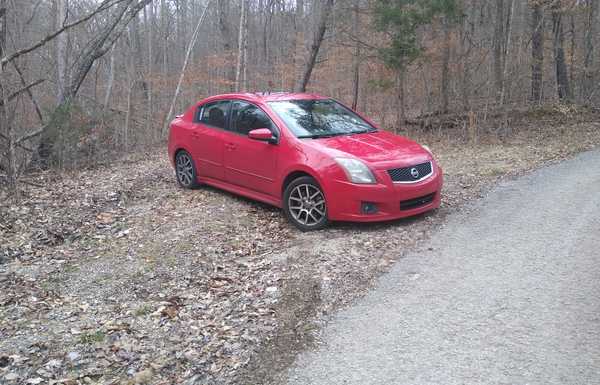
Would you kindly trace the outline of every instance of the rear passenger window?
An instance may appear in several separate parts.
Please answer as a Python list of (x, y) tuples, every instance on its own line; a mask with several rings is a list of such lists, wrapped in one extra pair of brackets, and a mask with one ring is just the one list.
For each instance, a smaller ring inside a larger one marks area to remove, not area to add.
[(267, 128), (277, 137), (277, 130), (274, 124), (262, 109), (252, 104), (241, 101), (234, 101), (232, 106), (231, 125), (231, 130), (244, 135), (248, 135), (249, 131), (261, 128)]
[(200, 107), (198, 119), (197, 120), (201, 123), (211, 126), (224, 129), (226, 128), (227, 116), (230, 104), (230, 101), (220, 101), (218, 102), (208, 103)]

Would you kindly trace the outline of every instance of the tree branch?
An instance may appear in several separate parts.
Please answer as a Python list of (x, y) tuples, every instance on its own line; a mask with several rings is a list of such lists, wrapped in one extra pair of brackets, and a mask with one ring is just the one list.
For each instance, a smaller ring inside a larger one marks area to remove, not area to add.
[(116, 4), (125, 1), (123, 0), (104, 0), (96, 9), (87, 15), (71, 23), (65, 25), (61, 28), (45, 37), (38, 42), (26, 48), (24, 48), (4, 57), (0, 60), (0, 64), (3, 68), (8, 63), (23, 55), (33, 51), (44, 45), (55, 38), (62, 33), (87, 21), (99, 13), (110, 8)]
[[(36, 113), (42, 125), (44, 122), (43, 116), (41, 110), (37, 101), (30, 89), (27, 89), (26, 91), (31, 101), (34, 106)], [(13, 61), (12, 64), (18, 74), (20, 79), (23, 86), (26, 86), (26, 83), (24, 75), (19, 66), (18, 66), (16, 61)]]
[(25, 92), (29, 92), (30, 89), (36, 86), (45, 81), (47, 80), (45, 79), (40, 79), (28, 85), (24, 86), (24, 87), (8, 96), (5, 100), (0, 100), (0, 106), (3, 106), (5, 102), (10, 102), (21, 94)]
[(17, 145), (25, 141), (30, 139), (43, 133), (47, 126), (48, 125), (45, 125), (43, 126), (31, 133), (27, 134), (20, 138), (15, 141), (15, 145), (16, 143)]
[(135, 0), (120, 0), (129, 2), (124, 7), (117, 12), (117, 15), (113, 16), (113, 22), (108, 26), (92, 44), (88, 51), (84, 53), (82, 61), (77, 65), (77, 69), (67, 93), (67, 99), (75, 96), (78, 92), (82, 84), (95, 61), (106, 54), (111, 47), (120, 37), (131, 20), (136, 17), (140, 10), (153, 0), (141, 0), (135, 5), (129, 8)]

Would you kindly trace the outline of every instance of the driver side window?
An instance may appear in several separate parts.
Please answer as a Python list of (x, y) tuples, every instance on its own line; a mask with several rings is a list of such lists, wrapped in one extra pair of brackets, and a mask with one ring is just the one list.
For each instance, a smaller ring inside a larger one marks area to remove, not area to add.
[(272, 121), (263, 110), (252, 104), (241, 101), (235, 101), (233, 103), (231, 115), (231, 130), (240, 134), (247, 136), (250, 131), (261, 128), (267, 128), (275, 135), (277, 135), (277, 130), (274, 123)]

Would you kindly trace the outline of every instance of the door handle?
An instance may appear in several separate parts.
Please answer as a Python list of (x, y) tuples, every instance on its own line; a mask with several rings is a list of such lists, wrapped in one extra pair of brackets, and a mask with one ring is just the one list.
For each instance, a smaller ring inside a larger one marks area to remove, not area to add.
[(225, 145), (226, 149), (231, 150), (235, 150), (236, 148), (235, 144), (231, 143), (226, 143)]

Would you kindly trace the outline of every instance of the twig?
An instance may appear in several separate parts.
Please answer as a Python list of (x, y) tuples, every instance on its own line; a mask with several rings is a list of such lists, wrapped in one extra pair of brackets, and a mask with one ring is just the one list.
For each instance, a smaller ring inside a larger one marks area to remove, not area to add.
[(40, 188), (46, 187), (44, 185), (24, 180), (20, 180), (19, 182), (25, 184)]

